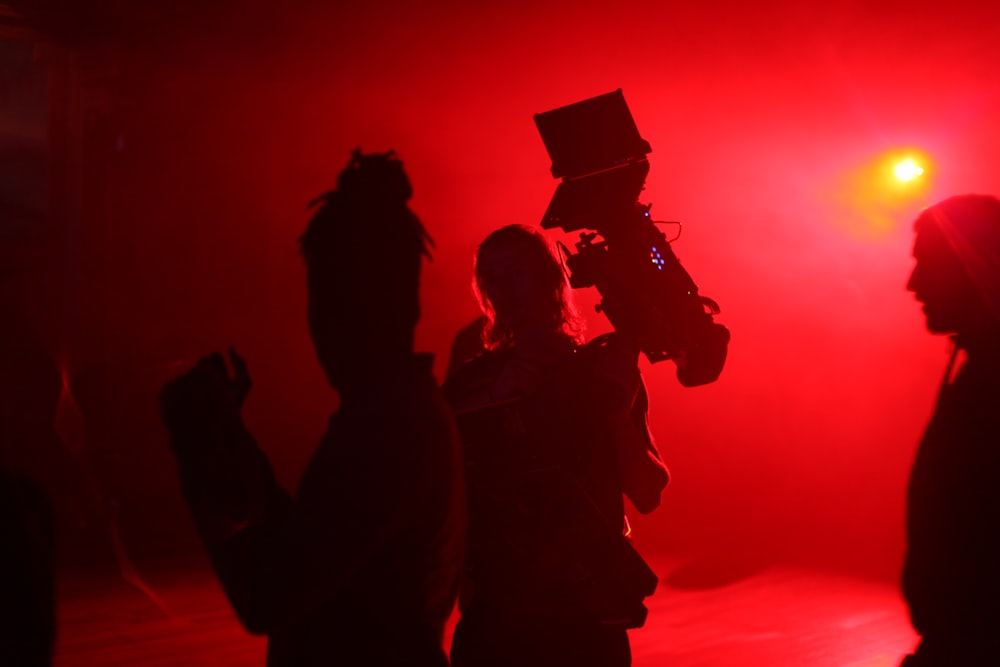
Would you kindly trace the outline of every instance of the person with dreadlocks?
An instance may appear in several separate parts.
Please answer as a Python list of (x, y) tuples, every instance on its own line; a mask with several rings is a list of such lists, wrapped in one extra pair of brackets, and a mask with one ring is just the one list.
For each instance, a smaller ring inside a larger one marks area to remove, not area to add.
[(454, 420), (431, 374), (431, 355), (414, 354), (414, 329), (419, 317), (419, 274), (430, 238), (407, 204), (412, 188), (394, 154), (364, 155), (358, 151), (338, 180), (337, 188), (321, 197), (300, 243), (307, 273), (308, 324), (320, 364), (341, 402), (292, 497), (277, 484), (270, 464), (245, 427), (239, 411), (250, 384), (244, 361), (230, 348), (233, 376), (218, 353), (202, 360), (185, 375), (165, 385), (160, 407), (178, 463), (183, 493), (221, 583), (242, 624), (252, 633), (268, 634), (268, 666), (365, 665), (447, 667), (442, 633), (455, 601), (464, 545), (464, 481)]
[[(951, 335), (955, 345), (933, 414), (919, 445), (909, 481), (907, 503), (907, 549), (901, 587), (910, 610), (911, 622), (922, 639), (915, 652), (904, 660), (905, 667), (973, 666), (1000, 664), (1000, 200), (990, 196), (965, 195), (949, 198), (925, 210), (915, 222), (914, 265), (907, 287), (922, 304), (929, 332)], [(966, 358), (954, 375), (959, 352)]]

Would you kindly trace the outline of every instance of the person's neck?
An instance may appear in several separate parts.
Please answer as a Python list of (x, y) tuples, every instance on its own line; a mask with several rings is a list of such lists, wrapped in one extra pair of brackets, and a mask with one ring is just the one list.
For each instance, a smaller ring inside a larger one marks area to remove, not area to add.
[(353, 397), (365, 397), (374, 392), (384, 392), (387, 385), (394, 383), (399, 376), (411, 372), (415, 367), (417, 354), (410, 350), (389, 354), (382, 352), (376, 355), (360, 355), (348, 366), (341, 368), (337, 375), (335, 388), (343, 400), (349, 400)]
[(958, 347), (964, 349), (970, 358), (981, 359), (985, 358), (996, 359), (1000, 358), (1000, 329), (984, 329), (959, 334), (954, 337)]

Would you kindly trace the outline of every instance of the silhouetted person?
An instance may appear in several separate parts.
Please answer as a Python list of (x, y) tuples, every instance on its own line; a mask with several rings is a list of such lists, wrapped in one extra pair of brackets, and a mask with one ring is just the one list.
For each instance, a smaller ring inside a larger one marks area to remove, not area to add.
[(24, 476), (0, 467), (0, 666), (41, 667), (50, 665), (55, 641), (54, 544), (54, 521), (51, 503), (41, 487)]
[(913, 253), (916, 263), (906, 288), (922, 303), (928, 329), (934, 334), (953, 334), (956, 352), (963, 351), (968, 357), (951, 381), (956, 356), (952, 357), (934, 412), (920, 443), (911, 474), (908, 491), (908, 545), (902, 583), (914, 627), (922, 638), (916, 652), (904, 661), (905, 667), (1000, 665), (1000, 201), (990, 196), (967, 195), (950, 198), (926, 210), (916, 221)]
[(425, 230), (406, 205), (412, 191), (401, 164), (390, 155), (356, 155), (332, 192), (324, 195), (300, 242), (307, 270), (309, 327), (321, 365), (342, 400), (292, 499), (276, 482), (269, 463), (243, 425), (238, 408), (250, 384), (241, 359), (230, 351), (236, 378), (230, 378), (220, 355), (204, 359), (189, 373), (164, 387), (162, 410), (178, 460), (183, 491), (220, 580), (241, 621), (251, 632), (269, 634), (268, 665), (378, 665), (447, 666), (441, 635), (456, 596), (464, 538), (464, 485), (455, 424), (432, 376), (430, 355), (413, 354), (413, 334), (419, 315), (418, 285), (422, 256), (427, 254)]
[(477, 252), (474, 283), (487, 322), (482, 341), (487, 351), (460, 365), (444, 385), (446, 394), (458, 413), (469, 488), (469, 542), (460, 601), (461, 614), (450, 654), (454, 667), (512, 666), (625, 666), (631, 661), (627, 629), (641, 624), (645, 617), (642, 588), (656, 579), (625, 539), (623, 490), (642, 513), (657, 507), (668, 476), (646, 427), (646, 399), (637, 367), (638, 349), (619, 336), (581, 345), (563, 269), (540, 233), (514, 224), (488, 235)]
[(53, 428), (60, 390), (60, 375), (37, 332), (16, 308), (0, 299), (0, 666), (40, 667), (51, 663), (56, 634), (55, 569), (58, 496), (53, 496), (53, 490), (67, 494), (61, 499), (68, 499), (71, 475), (64, 476), (66, 460)]

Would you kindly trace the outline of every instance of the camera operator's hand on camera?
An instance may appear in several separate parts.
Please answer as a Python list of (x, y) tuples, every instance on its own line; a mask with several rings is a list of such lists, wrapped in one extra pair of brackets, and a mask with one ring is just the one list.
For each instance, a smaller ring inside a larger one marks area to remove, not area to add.
[(171, 437), (172, 447), (201, 444), (214, 438), (225, 425), (239, 420), (240, 409), (251, 387), (251, 382), (245, 361), (231, 347), (228, 352), (233, 371), (231, 376), (222, 355), (217, 353), (203, 358), (185, 374), (167, 383), (161, 392), (160, 403), (162, 417)]

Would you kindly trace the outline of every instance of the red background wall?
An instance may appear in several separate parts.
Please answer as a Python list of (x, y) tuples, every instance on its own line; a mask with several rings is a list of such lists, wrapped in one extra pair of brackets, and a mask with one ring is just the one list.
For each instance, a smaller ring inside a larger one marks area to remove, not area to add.
[[(348, 10), (320, 3), (223, 6), (199, 17), (192, 2), (142, 13), (124, 3), (95, 6), (90, 26), (112, 45), (111, 122), (100, 163), (101, 225), (70, 225), (59, 264), (19, 283), (16, 290), (91, 416), (91, 459), (104, 488), (121, 498), (136, 550), (156, 543), (157, 526), (184, 519), (153, 399), (160, 382), (197, 356), (232, 343), (247, 357), (256, 382), (246, 416), (286, 482), (293, 485), (335, 402), (314, 361), (305, 325), (304, 277), (296, 246), (311, 198), (331, 187), (353, 148), (398, 151), (415, 184), (412, 205), (438, 243), (434, 261), (426, 268), (419, 348), (437, 353), (440, 375), (452, 334), (477, 314), (468, 284), (475, 245), (491, 230), (508, 222), (537, 223), (555, 187), (531, 115), (621, 87), (652, 153), (645, 198), (657, 218), (686, 223), (675, 250), (704, 293), (716, 299), (733, 334), (728, 365), (717, 384), (691, 390), (680, 387), (669, 363), (644, 368), (652, 397), (652, 427), (675, 478), (659, 511), (634, 523), (641, 547), (674, 555), (750, 563), (784, 559), (895, 578), (902, 552), (905, 479), (947, 357), (946, 341), (926, 334), (918, 306), (903, 288), (910, 268), (911, 221), (921, 207), (952, 193), (996, 192), (1000, 101), (998, 9), (963, 0), (947, 3), (711, 2), (695, 7), (656, 2), (371, 3)], [(928, 171), (920, 183), (904, 189), (890, 179), (885, 159), (918, 150)], [(589, 314), (593, 334), (608, 328), (599, 315)], [(588, 310), (594, 295), (579, 295)]]

